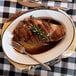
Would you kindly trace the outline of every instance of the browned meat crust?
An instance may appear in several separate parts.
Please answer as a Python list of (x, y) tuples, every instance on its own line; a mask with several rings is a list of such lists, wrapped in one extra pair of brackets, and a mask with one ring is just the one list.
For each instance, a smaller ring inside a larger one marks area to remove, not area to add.
[(36, 52), (35, 50), (41, 50), (45, 47), (50, 45), (47, 45), (46, 42), (53, 42), (57, 40), (60, 40), (61, 37), (61, 40), (63, 36), (65, 36), (66, 31), (64, 25), (61, 23), (57, 21), (52, 19), (53, 18), (45, 18), (47, 17), (43, 18), (45, 17), (40, 18), (36, 18), (31, 16), (28, 18), (26, 18), (18, 23), (17, 27), (14, 29), (13, 33), (14, 35), (13, 40), (20, 42), (22, 44), (23, 43), (26, 49), (30, 51), (33, 50)]

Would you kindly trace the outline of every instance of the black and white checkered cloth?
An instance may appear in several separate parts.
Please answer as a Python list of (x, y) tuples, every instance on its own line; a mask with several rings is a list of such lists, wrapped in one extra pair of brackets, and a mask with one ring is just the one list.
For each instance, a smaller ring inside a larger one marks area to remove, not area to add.
[[(3, 51), (1, 46), (0, 49), (0, 76), (76, 76), (76, 50), (73, 54), (73, 55), (68, 58), (64, 59), (62, 59), (59, 63), (54, 65), (55, 66), (51, 66), (50, 64), (48, 65), (52, 67), (52, 71), (50, 71), (42, 70), (42, 69), (41, 67), (28, 71), (24, 71), (20, 70), (15, 67), (10, 63), (8, 62), (3, 54)], [(4, 23), (9, 17), (17, 12), (31, 9), (33, 8), (28, 8), (21, 5), (16, 2), (12, 2), (16, 0), (0, 0), (0, 28), (2, 27)], [(72, 0), (72, 2), (66, 2), (68, 3), (64, 2), (58, 2), (54, 1), (56, 2), (49, 0), (50, 1), (46, 0), (42, 0), (42, 2), (40, 3), (51, 6), (66, 7), (71, 9), (66, 12), (71, 16), (71, 17), (73, 20), (75, 24), (76, 27), (76, 0)]]

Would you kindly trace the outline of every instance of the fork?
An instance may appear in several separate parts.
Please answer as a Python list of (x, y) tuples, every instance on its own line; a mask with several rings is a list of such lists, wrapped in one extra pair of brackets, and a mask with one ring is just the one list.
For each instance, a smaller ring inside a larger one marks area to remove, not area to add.
[(25, 54), (35, 61), (40, 64), (45, 68), (50, 71), (51, 71), (51, 68), (47, 65), (41, 62), (35, 58), (25, 50), (25, 49), (20, 43), (13, 41), (12, 41), (11, 45), (12, 45), (14, 49), (23, 54)]

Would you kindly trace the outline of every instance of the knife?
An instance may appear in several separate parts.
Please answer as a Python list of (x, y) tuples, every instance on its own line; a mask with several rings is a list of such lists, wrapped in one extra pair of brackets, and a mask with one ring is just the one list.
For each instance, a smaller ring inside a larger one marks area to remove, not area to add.
[(24, 6), (29, 7), (33, 7), (31, 8), (35, 7), (34, 8), (44, 7), (48, 8), (48, 7), (52, 9), (58, 10), (59, 9), (65, 10), (69, 10), (69, 8), (63, 7), (50, 6), (46, 6), (42, 4), (32, 2), (26, 1), (18, 1), (18, 3)]

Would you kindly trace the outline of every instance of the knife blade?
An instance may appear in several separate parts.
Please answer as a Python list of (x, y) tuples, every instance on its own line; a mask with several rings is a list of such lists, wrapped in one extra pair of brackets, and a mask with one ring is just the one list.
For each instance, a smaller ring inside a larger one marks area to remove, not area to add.
[(26, 7), (38, 8), (41, 7), (50, 8), (56, 10), (60, 9), (65, 10), (69, 10), (69, 8), (63, 7), (50, 6), (46, 6), (42, 4), (36, 3), (25, 1), (18, 1), (18, 3)]

